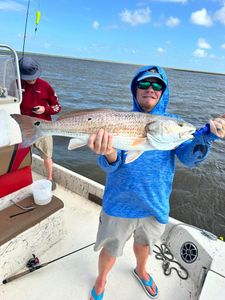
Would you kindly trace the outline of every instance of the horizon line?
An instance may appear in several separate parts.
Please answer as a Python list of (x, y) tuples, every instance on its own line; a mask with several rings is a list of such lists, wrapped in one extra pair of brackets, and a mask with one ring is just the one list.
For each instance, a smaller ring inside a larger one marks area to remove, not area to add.
[[(129, 65), (140, 66), (145, 66), (145, 64), (130, 63), (126, 62), (117, 61), (107, 60), (92, 58), (81, 58), (70, 56), (61, 55), (57, 54), (50, 54), (31, 52), (24, 52), (24, 54), (28, 53), (28, 54), (44, 56), (56, 57), (73, 59), (82, 60), (92, 61), (103, 62), (112, 63)], [(184, 69), (172, 67), (161, 67), (164, 69), (168, 69), (178, 71), (190, 72), (197, 73), (203, 73), (216, 75), (220, 75), (225, 76), (225, 73), (216, 72), (210, 71), (197, 70), (191, 69)], [(22, 51), (15, 51), (18, 53), (22, 53)]]

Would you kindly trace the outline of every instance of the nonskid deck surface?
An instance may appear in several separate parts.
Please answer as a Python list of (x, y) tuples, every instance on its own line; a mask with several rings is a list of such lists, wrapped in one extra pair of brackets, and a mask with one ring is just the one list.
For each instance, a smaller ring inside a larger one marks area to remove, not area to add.
[[(90, 292), (95, 280), (97, 274), (98, 254), (93, 251), (93, 246), (90, 247), (50, 264), (43, 268), (0, 287), (0, 300), (59, 300), (63, 299), (68, 300), (89, 300)], [(95, 241), (98, 224), (99, 214), (101, 207), (94, 203), (73, 193), (58, 185), (54, 194), (63, 200), (65, 205), (64, 209), (65, 217), (65, 234), (63, 239), (46, 252), (43, 256), (39, 257), (41, 263), (47, 262), (90, 244)], [(140, 285), (134, 277), (132, 271), (135, 266), (135, 260), (132, 248), (132, 239), (127, 244), (124, 250), (124, 255), (118, 259), (116, 264), (109, 275), (106, 287), (104, 299), (129, 300), (145, 300), (149, 299)], [(149, 257), (148, 266), (148, 270), (158, 285), (160, 293), (159, 299), (164, 300), (176, 300), (197, 299), (194, 284), (190, 279), (186, 280), (179, 279), (175, 272), (169, 276), (165, 276), (161, 266), (162, 262), (155, 259), (154, 255)], [(38, 249), (34, 249), (36, 255), (38, 256)]]

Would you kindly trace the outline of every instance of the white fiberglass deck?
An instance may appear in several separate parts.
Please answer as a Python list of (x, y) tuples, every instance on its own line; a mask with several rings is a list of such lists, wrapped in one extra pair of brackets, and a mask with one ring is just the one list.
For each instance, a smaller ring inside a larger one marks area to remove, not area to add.
[[(16, 280), (0, 286), (0, 300), (59, 300), (63, 299), (68, 300), (85, 300), (89, 299), (91, 289), (94, 283), (97, 272), (98, 254), (93, 251), (93, 246), (64, 258), (25, 276)], [(101, 207), (78, 195), (69, 191), (58, 185), (54, 194), (63, 200), (65, 205), (64, 211), (65, 217), (65, 233), (64, 238), (50, 249), (41, 257), (39, 257), (41, 263), (45, 263), (89, 244), (95, 241), (98, 224), (99, 214)], [(118, 259), (108, 278), (104, 299), (131, 300), (147, 300), (148, 298), (144, 291), (132, 274), (132, 270), (135, 266), (135, 261), (132, 249), (132, 240), (130, 240), (125, 247), (124, 255)], [(177, 300), (196, 299), (194, 284), (190, 279), (184, 280), (178, 279), (176, 272), (167, 277), (163, 274), (161, 266), (162, 262), (155, 259), (154, 255), (149, 257), (148, 266), (148, 270), (153, 276), (159, 288), (160, 294), (159, 299), (164, 300), (170, 299)], [(38, 249), (35, 249), (35, 253), (38, 257)]]

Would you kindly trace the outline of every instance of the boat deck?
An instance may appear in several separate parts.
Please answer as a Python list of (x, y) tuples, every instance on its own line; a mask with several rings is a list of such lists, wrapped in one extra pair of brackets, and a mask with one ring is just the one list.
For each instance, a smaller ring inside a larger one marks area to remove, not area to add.
[[(63, 299), (70, 300), (88, 300), (90, 296), (90, 292), (95, 280), (97, 273), (98, 257), (98, 253), (93, 251), (93, 246), (91, 246), (46, 266), (34, 272), (6, 284), (0, 286), (0, 300), (59, 300)], [(99, 214), (101, 207), (94, 203), (68, 190), (61, 186), (57, 185), (57, 189), (53, 193), (64, 201), (64, 235), (62, 240), (57, 243), (44, 254), (40, 258), (38, 255), (38, 249), (35, 249), (35, 253), (39, 258), (41, 264), (52, 260), (90, 244), (95, 241), (98, 224)], [(104, 299), (131, 300), (147, 300), (148, 298), (144, 291), (132, 274), (132, 270), (135, 266), (135, 260), (132, 249), (132, 238), (127, 244), (124, 250), (124, 255), (118, 259), (116, 264), (109, 275), (105, 293)], [(179, 279), (177, 274), (172, 272), (171, 276), (165, 276), (161, 267), (162, 261), (156, 260), (153, 254), (149, 257), (148, 268), (149, 272), (153, 275), (155, 280), (158, 285), (160, 293), (159, 299), (171, 299), (176, 300), (197, 299), (196, 290), (195, 286), (191, 279), (185, 280)], [(39, 179), (39, 175), (35, 175), (35, 179)]]

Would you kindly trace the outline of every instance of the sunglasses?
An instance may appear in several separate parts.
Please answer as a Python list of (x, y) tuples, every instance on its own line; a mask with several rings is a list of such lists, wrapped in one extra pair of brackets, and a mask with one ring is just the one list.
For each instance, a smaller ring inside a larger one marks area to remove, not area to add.
[(158, 91), (162, 91), (163, 89), (163, 85), (160, 84), (155, 82), (143, 81), (139, 81), (138, 83), (137, 81), (137, 86), (139, 89), (146, 90), (149, 88), (150, 88), (150, 86), (154, 89), (152, 90)]

